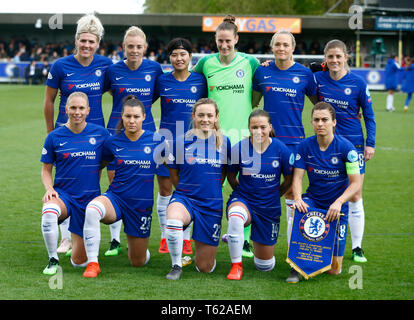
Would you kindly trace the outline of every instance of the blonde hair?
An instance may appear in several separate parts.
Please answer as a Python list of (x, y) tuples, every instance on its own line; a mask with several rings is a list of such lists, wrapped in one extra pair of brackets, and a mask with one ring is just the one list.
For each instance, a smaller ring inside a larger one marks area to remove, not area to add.
[(274, 47), (273, 46), (276, 40), (276, 37), (281, 34), (285, 34), (290, 36), (291, 38), (292, 43), (292, 47), (295, 48), (296, 44), (295, 38), (292, 33), (288, 30), (284, 29), (280, 29), (282, 30), (279, 30), (275, 33), (274, 34), (270, 42), (270, 47)]
[(337, 39), (332, 39), (334, 40), (331, 40), (325, 45), (324, 50), (324, 54), (326, 58), (326, 56), (328, 51), (331, 49), (337, 48), (343, 51), (344, 55), (346, 59), (345, 64), (345, 69), (349, 71), (350, 70), (349, 66), (347, 62), (348, 53), (347, 52), (347, 48), (346, 44), (342, 41)]
[(102, 24), (100, 20), (95, 15), (91, 14), (87, 15), (85, 15), (78, 20), (77, 23), (77, 28), (75, 37), (77, 40), (80, 38), (80, 34), (85, 33), (89, 33), (94, 35), (98, 38), (98, 42), (100, 42), (104, 34), (104, 29)]
[[(293, 50), (294, 49), (296, 45), (295, 37), (293, 35), (290, 31), (285, 29), (280, 29), (282, 30), (279, 30), (273, 35), (271, 40), (270, 43), (270, 45), (271, 49), (274, 45), (276, 41), (277, 36), (281, 34), (288, 35), (291, 37), (291, 42)], [(293, 61), (293, 56), (292, 54), (291, 60)]]
[(124, 37), (123, 42), (125, 42), (126, 38), (132, 36), (137, 36), (143, 38), (145, 41), (146, 43), (146, 36), (143, 30), (140, 28), (136, 26), (130, 26), (126, 31)]
[(78, 91), (71, 93), (68, 97), (66, 102), (66, 106), (69, 106), (70, 101), (75, 97), (80, 97), (84, 99), (86, 102), (88, 107), (89, 105), (89, 101), (88, 96), (83, 92)]
[[(220, 114), (219, 113), (218, 105), (217, 105), (216, 101), (210, 98), (200, 98), (193, 106), (192, 114), (195, 115), (197, 109), (200, 105), (209, 104), (207, 105), (212, 105), (214, 106), (216, 115)], [(214, 129), (213, 133), (215, 137), (216, 143), (216, 148), (217, 150), (222, 146), (223, 142), (223, 135), (220, 127), (218, 121), (214, 123)], [(192, 121), (192, 125), (193, 129), (187, 132), (186, 136), (187, 136), (191, 135), (194, 131), (194, 124)]]

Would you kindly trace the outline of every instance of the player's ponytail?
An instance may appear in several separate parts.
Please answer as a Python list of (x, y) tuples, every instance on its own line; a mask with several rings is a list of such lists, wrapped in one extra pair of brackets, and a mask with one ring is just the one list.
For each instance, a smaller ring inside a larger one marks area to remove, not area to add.
[(230, 15), (226, 15), (221, 24), (217, 27), (216, 32), (216, 33), (223, 30), (228, 30), (232, 31), (235, 37), (238, 35), (238, 28), (235, 22), (236, 20), (236, 18), (234, 16)]
[(124, 113), (124, 110), (126, 106), (135, 107), (139, 107), (141, 110), (143, 115), (145, 115), (145, 108), (141, 101), (134, 95), (127, 95), (123, 100), (123, 105), (121, 113), (121, 118), (118, 122), (115, 129), (115, 134), (118, 135), (123, 131), (125, 130), (125, 128), (123, 122), (122, 117)]

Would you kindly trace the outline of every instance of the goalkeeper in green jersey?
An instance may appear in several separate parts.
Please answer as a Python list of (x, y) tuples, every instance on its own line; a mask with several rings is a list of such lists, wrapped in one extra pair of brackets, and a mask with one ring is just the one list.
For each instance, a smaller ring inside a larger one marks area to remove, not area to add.
[[(218, 53), (207, 55), (200, 60), (193, 70), (204, 75), (207, 81), (208, 91), (208, 97), (213, 99), (217, 102), (220, 114), (219, 123), (220, 127), (225, 135), (229, 137), (232, 145), (237, 143), (244, 138), (249, 136), (248, 125), (248, 118), (252, 110), (252, 80), (255, 72), (260, 63), (256, 58), (250, 55), (236, 51), (235, 47), (239, 39), (235, 22), (235, 17), (227, 15), (221, 24), (216, 29), (215, 37)], [(249, 242), (250, 236), (250, 226), (245, 229), (245, 241), (243, 251), (243, 256), (248, 257), (253, 257)], [(225, 242), (226, 236), (223, 236)]]

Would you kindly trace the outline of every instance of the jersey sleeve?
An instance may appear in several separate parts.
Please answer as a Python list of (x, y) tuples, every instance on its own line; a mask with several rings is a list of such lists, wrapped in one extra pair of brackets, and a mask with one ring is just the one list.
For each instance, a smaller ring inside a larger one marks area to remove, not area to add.
[(366, 138), (366, 146), (369, 146), (375, 148), (376, 125), (374, 113), (372, 105), (372, 99), (368, 87), (364, 81), (360, 92), (360, 103), (362, 110), (363, 115), (365, 124), (367, 137)]
[(58, 60), (54, 62), (51, 68), (47, 77), (46, 84), (48, 86), (55, 89), (59, 89), (61, 84), (62, 74), (62, 65), (59, 60)]
[(157, 165), (162, 165), (164, 162), (169, 153), (169, 150), (167, 142), (164, 136), (154, 132), (154, 136), (153, 140), (158, 143), (154, 150), (153, 157), (154, 160)]
[(358, 174), (360, 173), (359, 164), (359, 159), (358, 154), (355, 148), (351, 143), (347, 141), (347, 143), (345, 144), (342, 152), (345, 158), (343, 160), (345, 164), (347, 174)]
[(209, 56), (204, 56), (204, 57), (200, 59), (194, 67), (193, 70), (194, 71), (201, 74), (204, 74), (204, 65), (208, 57)]
[(260, 81), (259, 79), (261, 74), (261, 67), (258, 67), (254, 73), (254, 75), (252, 81), (252, 89), (256, 91), (261, 92)]
[(237, 173), (240, 169), (241, 154), (242, 154), (240, 149), (242, 145), (242, 143), (240, 142), (236, 144), (231, 148), (231, 154), (228, 169), (229, 172)]
[(298, 150), (295, 156), (294, 163), (294, 168), (297, 168), (306, 170), (305, 155), (305, 147), (304, 142), (301, 142), (299, 145)]
[(246, 56), (249, 61), (252, 71), (253, 76), (254, 75), (256, 71), (260, 65), (260, 64), (259, 60), (255, 57), (249, 54), (246, 55)]
[(293, 167), (295, 163), (295, 154), (289, 151), (289, 149), (283, 144), (281, 144), (281, 151), (280, 155), (281, 165), (281, 171), (284, 176), (291, 175), (293, 174)]
[(315, 77), (313, 73), (309, 70), (308, 69), (307, 76), (307, 85), (305, 90), (305, 94), (309, 97), (313, 96), (317, 94), (317, 86)]
[(156, 80), (154, 84), (154, 90), (152, 100), (153, 103), (160, 97), (158, 88), (159, 82), (158, 80), (163, 73), (164, 73), (160, 64), (158, 63), (157, 62), (156, 73)]
[(105, 72), (104, 80), (103, 91), (103, 92), (107, 92), (107, 91), (111, 90), (111, 73), (112, 73), (110, 68), (108, 67)]
[(45, 140), (44, 146), (43, 146), (41, 158), (41, 162), (49, 164), (54, 163), (56, 159), (56, 156), (54, 150), (53, 138), (51, 134), (49, 134)]
[(113, 162), (112, 161), (114, 158), (114, 154), (113, 154), (111, 146), (112, 146), (112, 138), (109, 138), (105, 140), (103, 147), (102, 156), (102, 160), (109, 162)]

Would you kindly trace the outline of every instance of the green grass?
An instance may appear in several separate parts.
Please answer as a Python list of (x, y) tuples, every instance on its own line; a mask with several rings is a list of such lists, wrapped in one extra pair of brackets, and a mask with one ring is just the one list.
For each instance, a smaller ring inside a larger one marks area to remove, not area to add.
[[(396, 111), (392, 113), (385, 112), (385, 93), (372, 93), (377, 123), (377, 147), (374, 159), (368, 162), (364, 190), (364, 200), (366, 215), (366, 225), (363, 245), (369, 262), (361, 265), (363, 275), (363, 289), (351, 289), (349, 283), (352, 275), (349, 271), (354, 264), (350, 257), (350, 240), (349, 235), (341, 276), (321, 275), (295, 285), (287, 285), (284, 281), (289, 271), (289, 266), (285, 261), (287, 249), (285, 215), (283, 211), (279, 240), (275, 250), (276, 268), (271, 272), (263, 273), (256, 270), (251, 259), (244, 259), (244, 279), (238, 282), (231, 282), (226, 279), (230, 264), (227, 245), (220, 242), (217, 257), (217, 267), (214, 273), (209, 275), (198, 273), (193, 266), (185, 267), (182, 280), (173, 282), (164, 279), (170, 267), (170, 255), (157, 253), (160, 236), (160, 232), (155, 209), (149, 248), (151, 252), (151, 259), (148, 265), (142, 268), (131, 268), (125, 250), (117, 257), (104, 257), (103, 253), (109, 246), (109, 228), (103, 225), (100, 258), (102, 272), (98, 279), (86, 279), (82, 277), (83, 270), (73, 268), (68, 258), (62, 256), (60, 260), (63, 271), (63, 288), (54, 290), (49, 287), (49, 278), (41, 273), (47, 262), (47, 254), (40, 229), (41, 201), (44, 191), (40, 178), (40, 154), (46, 134), (43, 116), (43, 104), (44, 86), (0, 85), (0, 166), (1, 170), (0, 191), (1, 206), (0, 241), (0, 299), (49, 300), (96, 299), (149, 300), (225, 299), (236, 300), (334, 299), (347, 300), (410, 300), (414, 298), (414, 223), (412, 202), (414, 186), (414, 106), (407, 115), (402, 112), (405, 95), (398, 93), (395, 98)], [(307, 135), (310, 135), (310, 105), (307, 101), (304, 117)], [(106, 93), (103, 100), (106, 120), (110, 112), (111, 99)], [(154, 118), (159, 118), (159, 106), (158, 101), (153, 108)], [(104, 173), (102, 180), (102, 191), (106, 190), (108, 183)], [(226, 185), (224, 197), (226, 202), (231, 188)], [(126, 238), (122, 232), (121, 241), (125, 249)], [(223, 233), (228, 226), (223, 218)]]

